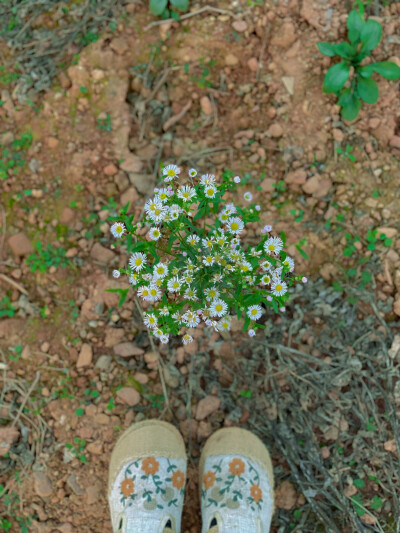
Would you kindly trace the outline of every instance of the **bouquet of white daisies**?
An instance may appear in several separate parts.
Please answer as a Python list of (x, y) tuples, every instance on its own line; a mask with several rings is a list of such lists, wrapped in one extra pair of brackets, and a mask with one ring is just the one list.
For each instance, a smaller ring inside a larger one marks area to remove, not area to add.
[[(228, 173), (219, 181), (211, 174), (204, 174), (199, 178), (196, 169), (190, 169), (186, 178), (180, 180), (181, 169), (173, 164), (162, 167), (164, 187), (154, 189), (154, 197), (147, 201), (144, 207), (145, 214), (140, 223), (133, 224), (134, 215), (127, 216), (128, 204), (120, 211), (120, 216), (110, 218), (112, 235), (118, 239), (125, 237), (128, 250), (131, 255), (127, 269), (113, 270), (114, 278), (126, 274), (143, 302), (144, 322), (150, 333), (164, 343), (168, 343), (171, 336), (182, 335), (183, 344), (193, 341), (192, 330), (203, 323), (217, 331), (229, 331), (233, 316), (244, 317), (243, 330), (253, 337), (264, 325), (257, 322), (267, 307), (277, 313), (285, 311), (285, 302), (289, 299), (288, 289), (297, 279), (306, 282), (307, 278), (294, 275), (294, 260), (285, 253), (285, 235), (273, 236), (271, 225), (261, 229), (259, 243), (252, 245), (240, 241), (247, 222), (259, 222), (260, 206), (252, 202), (252, 193), (246, 192), (243, 196), (250, 206), (242, 207), (226, 202), (226, 193), (235, 193), (241, 178)], [(121, 294), (120, 305), (124, 302), (128, 289), (110, 289)], [(148, 227), (147, 239), (137, 232), (144, 227)]]

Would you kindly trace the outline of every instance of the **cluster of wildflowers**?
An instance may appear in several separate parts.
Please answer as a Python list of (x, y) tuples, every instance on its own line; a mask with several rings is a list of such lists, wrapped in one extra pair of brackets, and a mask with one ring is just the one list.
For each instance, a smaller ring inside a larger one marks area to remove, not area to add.
[[(230, 330), (233, 316), (244, 317), (243, 331), (254, 337), (258, 328), (264, 328), (263, 324), (257, 322), (268, 307), (277, 313), (285, 311), (285, 303), (289, 297), (288, 290), (295, 280), (308, 281), (303, 277), (294, 275), (294, 260), (283, 251), (285, 236), (272, 236), (272, 226), (265, 226), (260, 232), (260, 241), (254, 246), (241, 242), (247, 222), (259, 222), (260, 206), (253, 203), (248, 207), (240, 207), (226, 201), (223, 197), (229, 191), (235, 192), (240, 181), (239, 175), (232, 178), (225, 175), (220, 182), (211, 174), (197, 175), (196, 169), (190, 169), (182, 185), (176, 184), (182, 169), (171, 164), (161, 169), (165, 186), (154, 190), (154, 196), (147, 201), (144, 207), (145, 214), (141, 223), (132, 226), (133, 215), (127, 216), (127, 206), (120, 211), (121, 216), (112, 218), (111, 232), (116, 239), (126, 236), (130, 255), (128, 268), (122, 271), (134, 287), (145, 308), (144, 323), (151, 333), (163, 343), (168, 343), (171, 336), (182, 334), (182, 343), (186, 344), (194, 340), (190, 330), (202, 323), (220, 332)], [(144, 227), (148, 229), (147, 238), (142, 237), (137, 230)], [(252, 194), (246, 191), (243, 198), (247, 202), (252, 202)], [(114, 270), (114, 277), (120, 277), (120, 270)]]

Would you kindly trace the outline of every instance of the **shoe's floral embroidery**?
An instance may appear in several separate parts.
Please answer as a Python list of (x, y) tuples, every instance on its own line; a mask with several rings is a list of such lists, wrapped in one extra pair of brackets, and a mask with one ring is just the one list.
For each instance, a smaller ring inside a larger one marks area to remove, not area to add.
[(171, 477), (172, 486), (179, 490), (182, 489), (185, 483), (185, 476), (183, 472), (179, 470), (177, 470), (177, 471), (173, 473)]
[(207, 469), (203, 476), (202, 500), (205, 508), (219, 508), (238, 509), (244, 506), (248, 507), (253, 511), (261, 511), (264, 503), (262, 486), (269, 487), (268, 481), (265, 472), (261, 478), (258, 465), (252, 461), (239, 458), (216, 457), (212, 458), (208, 458), (206, 465)]
[(135, 486), (133, 480), (129, 478), (126, 478), (121, 484), (121, 491), (124, 497), (127, 498), (133, 494), (134, 492), (134, 488)]
[(152, 475), (156, 474), (159, 470), (159, 462), (153, 457), (148, 457), (142, 460), (142, 469), (145, 473), (147, 475)]

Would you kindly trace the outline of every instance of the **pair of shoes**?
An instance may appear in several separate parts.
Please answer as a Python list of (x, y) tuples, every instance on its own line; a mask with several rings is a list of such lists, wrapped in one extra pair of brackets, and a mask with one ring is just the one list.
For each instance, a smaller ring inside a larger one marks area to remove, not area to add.
[[(110, 461), (108, 493), (112, 524), (114, 533), (180, 533), (186, 475), (187, 458), (183, 438), (170, 423), (150, 420), (134, 424), (124, 432), (115, 445)], [(202, 533), (268, 533), (274, 509), (273, 488), (274, 482), (272, 465), (268, 451), (261, 441), (249, 431), (237, 428), (220, 429), (208, 439), (202, 452), (200, 463), (200, 491), (202, 522)]]

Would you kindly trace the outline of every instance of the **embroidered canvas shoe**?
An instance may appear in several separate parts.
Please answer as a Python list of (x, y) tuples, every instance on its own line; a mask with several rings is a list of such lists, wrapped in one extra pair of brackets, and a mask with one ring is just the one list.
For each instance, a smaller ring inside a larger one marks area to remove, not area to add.
[(261, 441), (251, 432), (237, 428), (226, 428), (218, 431), (209, 438), (203, 450), (200, 461), (200, 493), (203, 525), (201, 533), (268, 533), (274, 510), (274, 481), (272, 463), (267, 449)]
[(183, 438), (171, 424), (154, 420), (150, 420), (134, 424), (124, 432), (118, 440), (111, 455), (109, 474), (108, 494), (113, 533), (180, 533), (181, 517), (183, 504), (187, 462)]

